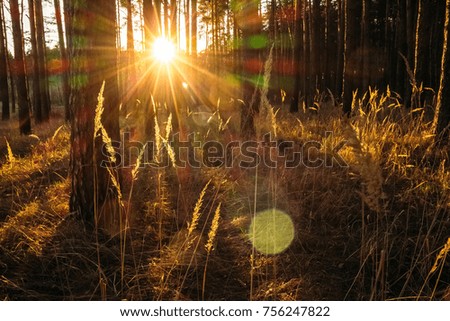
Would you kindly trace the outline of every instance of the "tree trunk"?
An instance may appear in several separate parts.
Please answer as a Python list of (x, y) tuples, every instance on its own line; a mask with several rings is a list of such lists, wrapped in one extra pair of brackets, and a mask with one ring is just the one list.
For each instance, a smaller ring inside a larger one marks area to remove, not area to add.
[(170, 3), (170, 37), (171, 41), (175, 44), (178, 44), (177, 37), (177, 15), (178, 9), (177, 4), (177, 0), (171, 0)]
[(217, 55), (220, 54), (221, 50), (220, 37), (220, 14), (218, 5), (218, 1), (213, 1), (214, 13), (214, 29), (215, 45), (216, 65), (217, 63)]
[[(118, 23), (116, 27), (117, 28), (116, 33), (116, 42), (119, 46), (119, 49), (122, 43), (122, 24), (120, 23)], [(115, 0), (116, 2), (116, 20), (119, 21), (120, 21), (121, 17), (121, 13), (120, 9), (121, 7), (123, 2), (127, 0)], [(121, 82), (119, 78), (119, 80), (119, 85)], [(112, 1), (114, 0), (110, 0)]]
[(19, 125), (20, 133), (26, 135), (31, 134), (31, 124), (30, 105), (28, 99), (27, 83), (26, 79), (24, 54), (23, 49), (23, 37), (22, 33), (20, 12), (19, 9), (18, 0), (10, 0), (10, 7), (13, 33), (14, 45), (14, 65), (17, 78), (16, 82), (18, 99), (19, 111)]
[(154, 23), (156, 24), (155, 27), (155, 37), (160, 37), (163, 35), (163, 31), (162, 12), (161, 14), (162, 8), (162, 1), (168, 1), (166, 0), (154, 0), (153, 6), (154, 12)]
[(440, 83), (441, 69), (441, 65), (443, 45), (443, 32), (445, 21), (445, 1), (435, 1), (435, 6), (434, 15), (431, 34), (430, 45), (431, 54), (430, 63), (431, 61), (430, 72), (431, 76), (430, 83), (430, 87), (434, 89), (437, 92), (439, 89)]
[(8, 64), (7, 60), (8, 54), (5, 41), (5, 32), (4, 28), (3, 5), (3, 1), (1, 0), (0, 3), (0, 101), (2, 104), (2, 120), (9, 120), (10, 116), (10, 102), (8, 88), (8, 71), (7, 64)]
[(191, 0), (191, 27), (191, 50), (193, 55), (196, 56), (197, 54), (197, 0)]
[(345, 0), (345, 21), (344, 44), (344, 81), (343, 111), (345, 115), (349, 116), (352, 110), (353, 92), (358, 89), (359, 63), (358, 64), (359, 59), (357, 50), (358, 46), (359, 33), (358, 26), (358, 17), (360, 14), (360, 10), (358, 10), (358, 4), (352, 0)]
[(127, 0), (127, 48), (129, 57), (128, 58), (128, 62), (130, 67), (134, 67), (134, 52), (135, 48), (134, 43), (133, 19), (133, 11), (132, 0)]
[[(415, 51), (414, 72), (414, 76), (418, 86), (430, 87), (431, 78), (430, 71), (430, 44), (433, 16), (435, 8), (434, 0), (419, 0), (419, 6), (417, 19)], [(424, 92), (419, 99), (416, 96), (415, 103), (422, 105), (430, 101), (431, 98), (429, 94)], [(421, 106), (413, 106), (417, 108)]]
[(136, 97), (135, 97), (137, 81), (135, 58), (134, 34), (133, 31), (133, 9), (132, 0), (127, 0), (127, 54), (126, 73), (127, 81), (125, 85), (126, 89), (123, 105), (124, 114), (126, 114), (129, 107), (133, 105)]
[(322, 44), (323, 42), (321, 16), (321, 0), (313, 0), (312, 15), (312, 33), (311, 31), (312, 39), (313, 67), (314, 68), (313, 77), (313, 89), (321, 92), (322, 88), (322, 61), (321, 56), (323, 55)]
[(361, 31), (361, 48), (360, 52), (361, 56), (361, 71), (362, 75), (361, 79), (362, 83), (361, 83), (363, 91), (367, 91), (370, 84), (370, 60), (369, 35), (370, 35), (369, 30), (370, 22), (369, 18), (370, 2), (369, 0), (362, 0), (362, 8)]
[(215, 75), (219, 75), (219, 46), (220, 48), (219, 41), (219, 25), (218, 6), (218, 2), (217, 0), (213, 0), (211, 3), (211, 15), (212, 19), (211, 26), (212, 32), (213, 56), (213, 64), (212, 68)]
[(185, 17), (184, 15), (185, 23), (185, 27), (186, 53), (187, 55), (191, 55), (191, 51), (190, 40), (191, 37), (190, 32), (191, 21), (190, 12), (190, 0), (185, 0)]
[[(9, 76), (9, 95), (11, 102), (11, 112), (14, 113), (16, 112), (16, 92), (15, 79), (15, 74), (13, 70), (13, 64), (10, 62), (12, 61), (11, 56), (8, 50), (8, 40), (6, 36), (4, 37), (5, 51), (5, 57), (7, 65), (7, 68)], [(7, 28), (5, 19), (3, 19), (2, 23), (2, 27), (5, 33), (4, 35), (6, 35)], [(1, 15), (5, 18), (4, 10), (4, 6), (2, 4), (0, 7)], [(1, 3), (4, 0), (0, 0)]]
[[(161, 21), (161, 0), (144, 0), (143, 5), (144, 25), (146, 44), (146, 50), (150, 51), (155, 38), (162, 36)], [(139, 96), (142, 103), (141, 107), (146, 109), (145, 116), (145, 135), (149, 138), (154, 136), (154, 115), (151, 97), (151, 95), (155, 93), (152, 90), (154, 87), (153, 71), (149, 73), (145, 72), (141, 76), (138, 87)]]
[(63, 12), (64, 16), (65, 34), (66, 46), (68, 55), (69, 57), (69, 49), (73, 47), (72, 44), (72, 32), (70, 32), (72, 29), (73, 9), (72, 5), (70, 4), (72, 0), (63, 0)]
[(277, 5), (276, 0), (270, 0), (269, 4), (268, 5), (270, 10), (269, 11), (268, 28), (269, 36), (272, 42), (275, 42), (276, 19), (275, 17), (276, 13), (276, 9)]
[(241, 49), (238, 44), (239, 44), (240, 36), (240, 32), (235, 14), (233, 14), (233, 53), (232, 51), (233, 59), (233, 63), (232, 72), (236, 75), (238, 75), (241, 69), (240, 68), (241, 64), (240, 62), (242, 57), (241, 56)]
[(163, 27), (164, 33), (164, 37), (168, 39), (170, 38), (169, 30), (170, 32), (169, 25), (170, 16), (169, 11), (169, 1), (171, 0), (162, 0), (163, 2), (164, 20), (164, 29)]
[(338, 19), (337, 26), (338, 24), (337, 41), (336, 74), (336, 92), (338, 97), (342, 98), (343, 96), (344, 72), (344, 60), (345, 54), (344, 50), (345, 46), (344, 44), (345, 38), (344, 32), (345, 34), (345, 0), (337, 0), (338, 12)]
[(260, 101), (258, 85), (260, 81), (260, 74), (263, 68), (263, 63), (261, 55), (261, 48), (255, 48), (252, 44), (253, 37), (260, 35), (262, 28), (262, 21), (258, 11), (258, 0), (246, 0), (242, 2), (241, 10), (236, 12), (238, 25), (242, 31), (243, 43), (242, 49), (243, 61), (243, 75), (244, 79), (243, 88), (243, 98), (244, 103), (242, 107), (241, 116), (241, 133), (244, 138), (250, 138), (255, 136), (255, 131), (254, 118), (258, 110)]
[(155, 9), (152, 0), (143, 0), (143, 8), (144, 26), (145, 48), (146, 50), (150, 50), (154, 35), (156, 34), (155, 29), (156, 26), (155, 21)]
[(28, 0), (28, 4), (30, 24), (30, 41), (32, 49), (31, 53), (32, 55), (32, 72), (33, 104), (34, 118), (37, 123), (43, 123), (42, 106), (42, 102), (43, 102), (41, 89), (40, 84), (40, 76), (39, 61), (37, 45), (36, 25), (35, 2), (34, 0)]
[(115, 164), (112, 159), (104, 156), (105, 151), (102, 140), (98, 133), (94, 133), (94, 122), (98, 96), (104, 83), (104, 111), (102, 115), (101, 124), (97, 123), (96, 126), (102, 125), (113, 141), (119, 141), (118, 111), (118, 100), (116, 32), (116, 8), (115, 1), (93, 1), (73, 0), (70, 9), (73, 13), (71, 37), (79, 41), (72, 41), (71, 56), (73, 64), (71, 70), (71, 84), (73, 89), (72, 112), (71, 158), (70, 171), (72, 178), (72, 190), (70, 200), (70, 210), (79, 214), (84, 221), (91, 224), (95, 223), (96, 227), (104, 229), (111, 234), (115, 234), (120, 223), (120, 206), (118, 201), (119, 189), (117, 185), (120, 181), (113, 166), (121, 164), (119, 159)]
[[(285, 100), (284, 93), (279, 92), (280, 89), (283, 88), (284, 84), (282, 77), (284, 77), (283, 72), (283, 52), (282, 43), (280, 35), (281, 34), (281, 30), (280, 22), (278, 18), (278, 13), (280, 10), (281, 4), (276, 0), (270, 0), (270, 21), (269, 28), (271, 43), (274, 43), (273, 61), (279, 65), (282, 64), (275, 71), (274, 76), (276, 77), (272, 77), (273, 98), (277, 100), (280, 99), (283, 107)], [(292, 87), (294, 96), (296, 92), (299, 94), (301, 86), (295, 91), (295, 79)], [(291, 101), (291, 107), (294, 102)], [(298, 65), (301, 62), (297, 62)], [(297, 98), (297, 104), (299, 102)], [(236, 44), (239, 42), (235, 42)], [(302, 85), (298, 84), (300, 86)], [(295, 107), (294, 110), (295, 113)]]
[(304, 65), (303, 70), (304, 68), (304, 74), (303, 72), (304, 80), (303, 82), (304, 86), (303, 90), (304, 96), (305, 108), (309, 108), (311, 101), (311, 48), (312, 50), (311, 41), (311, 13), (310, 15), (311, 10), (310, 6), (311, 6), (310, 0), (305, 0), (305, 4), (303, 7), (303, 14), (304, 18), (303, 20), (304, 40), (303, 49)]
[(394, 90), (398, 93), (403, 94), (406, 88), (408, 76), (407, 76), (405, 63), (401, 55), (403, 55), (403, 57), (407, 57), (408, 47), (408, 41), (406, 28), (407, 28), (407, 1), (397, 0), (396, 27), (397, 30), (396, 35), (396, 42), (398, 47), (398, 51), (396, 54), (397, 63), (396, 78)]
[(62, 69), (61, 74), (62, 80), (62, 84), (63, 100), (65, 112), (65, 120), (68, 121), (70, 120), (70, 95), (69, 72), (69, 65), (66, 47), (64, 39), (63, 25), (62, 22), (61, 9), (60, 0), (54, 0), (54, 4), (56, 20), (58, 33), (59, 47), (61, 59), (61, 63)]
[(326, 0), (326, 8), (325, 31), (325, 46), (326, 50), (324, 55), (325, 63), (324, 61), (325, 86), (333, 92), (335, 92), (335, 70), (330, 62), (334, 61), (331, 58), (335, 52), (335, 46), (332, 39), (333, 31), (337, 28), (332, 18), (333, 8), (331, 0)]
[(36, 29), (37, 51), (37, 59), (39, 71), (39, 85), (41, 98), (42, 114), (42, 121), (48, 121), (49, 119), (51, 107), (49, 88), (47, 68), (46, 59), (46, 45), (44, 27), (43, 11), (42, 4), (42, 0), (35, 0), (35, 15)]
[(383, 18), (384, 26), (383, 47), (384, 53), (383, 55), (385, 60), (384, 65), (383, 80), (381, 86), (383, 88), (390, 84), (392, 80), (392, 76), (395, 71), (392, 67), (392, 59), (393, 43), (391, 35), (394, 33), (390, 25), (390, 18), (389, 14), (390, 4), (390, 0), (384, 0), (379, 2), (379, 7), (380, 13), (382, 12), (384, 13)]
[(450, 28), (450, 0), (446, 0), (446, 18), (444, 30), (444, 42), (442, 58), (440, 87), (438, 92), (436, 112), (435, 119), (436, 137), (437, 143), (443, 146), (449, 144), (450, 132), (450, 94), (449, 96), (450, 88), (450, 50), (449, 46)]
[(294, 113), (299, 111), (299, 99), (301, 84), (301, 80), (304, 73), (302, 61), (303, 61), (303, 52), (302, 48), (303, 42), (303, 25), (302, 12), (303, 14), (302, 0), (296, 0), (295, 9), (295, 20), (294, 55), (294, 62), (293, 66), (295, 69), (294, 73), (295, 77), (294, 82), (294, 86), (290, 108), (290, 112)]
[(412, 91), (412, 84), (415, 79), (409, 79), (413, 76), (414, 70), (415, 41), (416, 20), (417, 21), (416, 15), (417, 11), (417, 0), (406, 0), (406, 27), (407, 49), (407, 60), (405, 64), (407, 63), (407, 70), (412, 70), (412, 75), (408, 71), (408, 78), (409, 80), (406, 86), (404, 94), (404, 103), (406, 107), (411, 107)]

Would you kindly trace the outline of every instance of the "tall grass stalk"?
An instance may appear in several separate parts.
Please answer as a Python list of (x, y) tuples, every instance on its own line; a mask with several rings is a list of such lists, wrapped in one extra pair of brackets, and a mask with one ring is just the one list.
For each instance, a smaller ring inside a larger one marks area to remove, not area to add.
[(419, 300), (423, 291), (431, 276), (439, 269), (439, 274), (437, 278), (431, 294), (429, 298), (431, 300), (432, 300), (436, 292), (437, 287), (439, 282), (441, 278), (447, 256), (450, 251), (450, 236), (447, 240), (446, 244), (444, 246), (440, 251), (436, 257), (435, 261), (426, 278), (422, 287), (419, 292), (416, 299)]
[[(168, 199), (169, 199), (166, 174), (167, 169), (163, 166), (158, 166), (156, 172), (156, 198), (154, 204), (153, 204), (157, 220), (158, 228), (158, 232), (159, 248), (161, 249), (163, 245), (162, 243), (163, 237), (163, 214), (169, 212)], [(160, 164), (164, 162), (163, 157), (166, 157), (163, 153), (164, 146), (169, 145), (168, 140), (172, 130), (171, 123), (171, 114), (165, 128), (165, 137), (161, 132), (160, 122), (155, 109), (155, 103), (153, 100), (153, 107), (155, 112), (154, 123), (154, 139), (156, 151), (153, 161), (157, 164)]]
[(205, 246), (206, 252), (206, 260), (203, 273), (202, 295), (202, 300), (206, 299), (205, 298), (206, 275), (206, 274), (209, 258), (209, 257), (214, 248), (214, 244), (219, 226), (221, 204), (220, 202), (216, 209), (211, 225), (210, 230), (208, 234), (208, 240)]
[[(254, 300), (253, 299), (254, 283), (254, 273), (255, 267), (254, 265), (255, 261), (255, 257), (256, 251), (254, 246), (252, 246), (252, 248), (250, 258), (250, 301)], [(254, 193), (252, 220), (256, 219), (257, 207), (258, 184), (258, 176), (259, 172), (258, 171), (259, 167), (257, 166), (255, 169), (254, 189)], [(254, 237), (256, 234), (256, 224), (253, 224), (254, 231), (253, 229), (252, 234)], [(254, 240), (252, 240), (252, 244), (254, 244)]]
[(201, 210), (205, 194), (211, 182), (211, 180), (209, 180), (203, 188), (198, 198), (194, 208), (192, 216), (191, 221), (188, 225), (188, 233), (187, 237), (189, 238), (197, 227), (199, 219), (201, 214)]
[(15, 160), (15, 158), (10, 145), (6, 137), (5, 136), (5, 140), (7, 148), (7, 162), (10, 166), (11, 170), (13, 168)]
[[(95, 112), (94, 123), (93, 141), (94, 151), (93, 155), (94, 185), (94, 219), (96, 231), (97, 256), (99, 273), (102, 274), (99, 249), (98, 235), (100, 214), (103, 221), (101, 228), (112, 235), (116, 234), (117, 224), (119, 229), (121, 264), (121, 287), (123, 291), (125, 264), (126, 230), (128, 224), (126, 216), (124, 222), (122, 218), (123, 214), (123, 199), (117, 171), (108, 166), (106, 168), (111, 182), (117, 194), (115, 199), (113, 200), (111, 212), (107, 212), (103, 210), (99, 210), (99, 206), (104, 207), (110, 199), (106, 199), (104, 204), (98, 204), (98, 193), (97, 186), (99, 177), (98, 172), (96, 152), (96, 141), (99, 136), (106, 149), (109, 163), (116, 163), (116, 154), (110, 138), (101, 120), (104, 112), (104, 98), (105, 80), (98, 95), (98, 101)], [(100, 274), (100, 285), (102, 278)], [(118, 218), (118, 222), (114, 221)], [(119, 217), (114, 217), (116, 215)]]
[(267, 133), (272, 133), (273, 137), (277, 137), (278, 129), (276, 118), (276, 113), (273, 107), (270, 103), (268, 97), (268, 93), (272, 71), (273, 63), (273, 53), (274, 45), (271, 46), (268, 57), (265, 62), (264, 66), (263, 83), (260, 94), (260, 99), (259, 114), (257, 125), (257, 133), (259, 137)]

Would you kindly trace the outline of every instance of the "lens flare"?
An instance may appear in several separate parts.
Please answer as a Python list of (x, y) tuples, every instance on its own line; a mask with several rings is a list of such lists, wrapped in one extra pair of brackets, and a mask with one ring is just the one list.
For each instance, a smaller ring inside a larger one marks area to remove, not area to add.
[(290, 245), (294, 239), (295, 233), (294, 225), (289, 215), (280, 210), (274, 208), (263, 211), (256, 214), (251, 223), (249, 230), (249, 238), (256, 250), (262, 254), (271, 255), (278, 254), (286, 250)]
[(171, 62), (175, 57), (176, 52), (175, 45), (167, 39), (162, 37), (160, 37), (155, 40), (153, 44), (152, 51), (152, 55), (158, 62), (166, 64)]

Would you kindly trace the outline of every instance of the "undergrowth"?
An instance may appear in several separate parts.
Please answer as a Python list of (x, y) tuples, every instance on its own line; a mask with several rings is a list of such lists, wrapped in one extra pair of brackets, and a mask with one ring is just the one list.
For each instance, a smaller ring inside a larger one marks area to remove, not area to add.
[[(384, 93), (372, 89), (354, 101), (354, 115), (350, 118), (342, 117), (333, 99), (317, 101), (315, 110), (293, 115), (272, 106), (264, 99), (256, 123), (259, 142), (268, 131), (278, 145), (271, 151), (280, 164), (310, 142), (315, 146), (299, 166), (290, 169), (285, 166), (248, 168), (234, 167), (178, 167), (170, 140), (173, 130), (170, 112), (155, 103), (154, 135), (146, 138), (155, 142), (156, 154), (146, 163), (142, 149), (131, 155), (132, 169), (123, 171), (123, 211), (130, 223), (119, 228), (128, 231), (119, 237), (111, 237), (104, 234), (90, 235), (80, 221), (67, 210), (71, 179), (67, 175), (69, 152), (69, 130), (63, 125), (50, 137), (35, 144), (29, 154), (18, 156), (10, 138), (6, 137), (0, 170), (0, 299), (27, 299), (230, 300), (402, 300), (406, 299), (437, 300), (450, 298), (450, 266), (448, 260), (450, 229), (450, 182), (448, 150), (435, 147), (431, 120), (424, 109), (408, 110), (401, 106), (395, 94), (388, 90)], [(266, 209), (279, 209), (289, 215), (295, 227), (295, 238), (284, 252), (274, 255), (264, 255), (253, 248), (248, 230), (253, 218)], [(219, 107), (211, 112), (217, 120), (207, 126), (218, 126), (207, 131), (197, 129), (192, 122), (186, 130), (198, 132), (196, 138), (206, 141), (213, 136), (225, 144), (239, 135), (226, 125), (239, 121), (237, 111), (228, 119), (221, 119)], [(315, 159), (329, 160), (333, 166), (313, 166)], [(292, 149), (282, 150), (285, 142), (293, 142)], [(168, 162), (169, 166), (149, 166)], [(338, 155), (343, 163), (336, 162)]]

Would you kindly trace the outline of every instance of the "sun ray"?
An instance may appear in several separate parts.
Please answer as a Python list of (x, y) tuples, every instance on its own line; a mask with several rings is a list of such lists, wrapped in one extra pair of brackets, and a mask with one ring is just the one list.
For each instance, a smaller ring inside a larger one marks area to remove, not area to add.
[[(169, 40), (161, 37), (155, 39), (153, 46), (149, 46), (147, 51), (143, 52), (140, 58), (135, 61), (136, 66), (140, 72), (140, 76), (128, 85), (125, 102), (133, 97), (133, 92), (140, 92), (143, 97), (139, 97), (142, 103), (139, 108), (150, 108), (150, 96), (154, 102), (153, 108), (156, 109), (167, 107), (169, 111), (173, 116), (173, 125), (183, 134), (185, 123), (184, 125), (185, 110), (193, 108), (197, 105), (201, 105), (210, 106), (212, 111), (217, 103), (212, 96), (211, 91), (212, 85), (224, 79), (223, 73), (219, 76), (209, 71), (206, 63), (200, 63), (204, 57), (198, 57), (196, 58), (176, 52), (175, 47)], [(120, 69), (124, 74), (128, 74), (128, 69), (133, 67), (125, 66)], [(230, 90), (231, 94), (231, 88), (221, 86), (221, 92)], [(226, 79), (230, 79), (234, 75), (225, 75)]]

